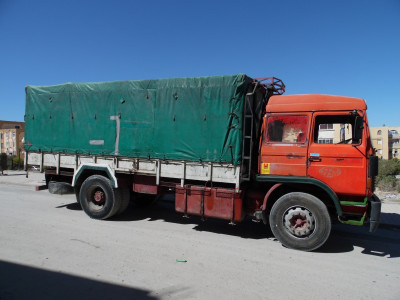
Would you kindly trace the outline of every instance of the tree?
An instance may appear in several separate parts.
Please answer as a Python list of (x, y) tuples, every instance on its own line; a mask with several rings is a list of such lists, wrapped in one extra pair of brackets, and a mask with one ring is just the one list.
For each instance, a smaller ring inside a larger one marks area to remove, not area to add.
[(13, 164), (14, 168), (17, 168), (18, 166), (18, 170), (22, 164), (22, 168), (23, 167), (24, 161), (20, 158), (18, 156), (14, 156), (12, 160), (13, 160)]
[(1, 153), (0, 156), (0, 163), (1, 173), (3, 176), (3, 171), (7, 169), (7, 155), (5, 153)]
[(398, 186), (397, 188), (400, 192), (400, 186), (397, 181), (395, 175), (399, 175), (400, 173), (400, 161), (396, 158), (388, 160), (379, 160), (378, 176), (376, 178), (376, 186), (382, 190), (385, 191), (393, 191), (397, 184)]

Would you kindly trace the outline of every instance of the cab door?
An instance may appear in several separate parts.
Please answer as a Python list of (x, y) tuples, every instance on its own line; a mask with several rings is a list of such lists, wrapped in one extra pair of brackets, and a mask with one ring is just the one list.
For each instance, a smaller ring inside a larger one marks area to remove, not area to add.
[(307, 176), (307, 149), (309, 137), (309, 126), (311, 117), (311, 113), (294, 113), (292, 114), (275, 114), (265, 115), (263, 129), (264, 131), (261, 152), (259, 173), (265, 175)]
[(367, 174), (366, 167), (366, 146), (362, 134), (362, 126), (358, 126), (357, 130), (361, 130), (361, 133), (355, 131), (356, 118), (360, 118), (360, 116), (352, 114), (352, 112), (318, 112), (313, 114), (313, 123), (312, 130), (308, 152), (308, 176), (322, 181), (332, 188), (335, 193), (349, 195), (365, 195)]

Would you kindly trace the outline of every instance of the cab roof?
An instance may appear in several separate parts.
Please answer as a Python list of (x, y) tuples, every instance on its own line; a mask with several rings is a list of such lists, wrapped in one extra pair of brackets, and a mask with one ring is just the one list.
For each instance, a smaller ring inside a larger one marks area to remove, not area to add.
[(323, 111), (331, 111), (352, 110), (356, 109), (361, 110), (366, 110), (367, 108), (366, 102), (363, 99), (350, 97), (329, 95), (311, 94), (306, 94), (302, 95), (277, 95), (270, 98), (266, 107), (266, 112), (288, 112)]

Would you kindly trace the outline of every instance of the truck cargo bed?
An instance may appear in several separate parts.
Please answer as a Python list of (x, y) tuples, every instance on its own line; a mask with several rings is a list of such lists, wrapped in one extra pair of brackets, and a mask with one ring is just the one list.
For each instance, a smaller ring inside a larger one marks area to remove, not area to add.
[(44, 166), (55, 168), (56, 174), (60, 174), (60, 169), (73, 169), (75, 175), (81, 166), (91, 164), (108, 167), (113, 174), (118, 173), (123, 173), (135, 175), (140, 175), (155, 176), (157, 186), (160, 182), (161, 178), (169, 179), (167, 178), (180, 179), (182, 187), (186, 180), (192, 180), (219, 183), (233, 184), (238, 189), (240, 177), (240, 167), (229, 164), (222, 164), (209, 162), (205, 163), (152, 159), (147, 159), (117, 156), (77, 155), (58, 153), (32, 152), (28, 152), (26, 159), (27, 164), (40, 166), (40, 171), (43, 171)]

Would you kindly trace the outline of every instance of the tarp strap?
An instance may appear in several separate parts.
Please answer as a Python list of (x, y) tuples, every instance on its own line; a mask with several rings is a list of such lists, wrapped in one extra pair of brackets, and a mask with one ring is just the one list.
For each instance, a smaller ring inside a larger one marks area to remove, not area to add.
[(116, 131), (115, 148), (115, 155), (118, 155), (119, 153), (119, 145), (120, 127), (120, 120), (119, 116), (110, 116), (110, 120), (115, 120), (116, 122)]

